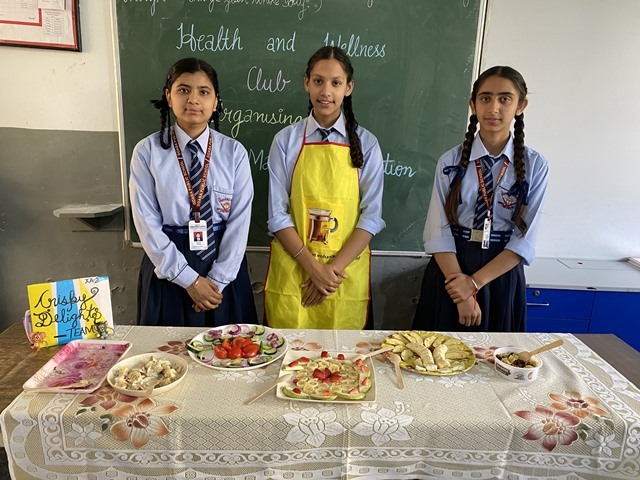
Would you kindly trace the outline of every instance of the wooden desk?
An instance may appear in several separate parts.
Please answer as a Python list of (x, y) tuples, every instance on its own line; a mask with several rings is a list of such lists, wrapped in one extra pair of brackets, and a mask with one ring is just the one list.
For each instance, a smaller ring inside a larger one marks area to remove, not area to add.
[[(482, 473), (483, 479), (513, 475), (535, 478), (550, 475), (565, 476), (573, 472), (588, 480), (634, 478), (640, 470), (640, 446), (633, 442), (634, 430), (640, 418), (640, 391), (601, 357), (631, 371), (625, 364), (637, 365), (640, 355), (612, 336), (584, 337), (603, 353), (602, 357), (575, 336), (555, 334), (464, 333), (456, 334), (474, 349), (478, 363), (462, 375), (436, 377), (404, 372), (406, 389), (397, 390), (390, 364), (379, 357), (374, 363), (376, 400), (372, 403), (304, 403), (268, 395), (248, 407), (242, 402), (273, 382), (280, 371), (277, 364), (249, 372), (212, 370), (191, 361), (188, 377), (177, 388), (150, 400), (118, 397), (108, 385), (93, 394), (20, 393), (1, 416), (12, 468), (20, 480), (70, 475), (81, 470), (98, 477), (123, 474), (146, 477), (160, 470), (173, 476), (222, 477), (238, 480), (249, 477), (306, 478), (413, 478), (429, 476), (468, 478), (471, 472)], [(544, 355), (544, 374), (533, 384), (517, 385), (497, 376), (491, 362), (494, 348), (506, 345), (529, 350), (561, 336), (566, 345)], [(293, 350), (305, 350), (308, 344), (324, 350), (352, 352), (375, 348), (390, 332), (379, 331), (283, 330)], [(132, 341), (131, 355), (159, 350), (185, 355), (184, 344), (202, 329), (118, 326), (113, 339)], [(6, 361), (20, 363), (20, 355), (31, 353), (18, 327), (2, 335), (12, 353)], [(13, 367), (13, 388), (19, 390), (28, 373), (19, 375)]]

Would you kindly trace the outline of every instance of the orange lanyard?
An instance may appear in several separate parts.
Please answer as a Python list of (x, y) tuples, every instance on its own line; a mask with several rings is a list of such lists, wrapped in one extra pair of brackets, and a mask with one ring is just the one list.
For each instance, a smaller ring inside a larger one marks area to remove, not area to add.
[(491, 216), (492, 206), (496, 191), (502, 180), (506, 172), (509, 163), (509, 159), (505, 157), (505, 159), (495, 186), (494, 186), (490, 199), (488, 196), (483, 174), (482, 172), (481, 159), (477, 159), (475, 164), (478, 177), (479, 184), (483, 199), (487, 207), (487, 215), (490, 219)]
[(212, 149), (212, 134), (209, 135), (208, 144), (203, 167), (202, 175), (197, 198), (194, 193), (190, 179), (177, 139), (174, 128), (172, 130), (172, 136), (173, 144), (183, 176), (186, 185), (195, 219), (196, 223), (200, 221), (200, 208), (205, 187), (206, 187), (206, 180), (208, 173)]

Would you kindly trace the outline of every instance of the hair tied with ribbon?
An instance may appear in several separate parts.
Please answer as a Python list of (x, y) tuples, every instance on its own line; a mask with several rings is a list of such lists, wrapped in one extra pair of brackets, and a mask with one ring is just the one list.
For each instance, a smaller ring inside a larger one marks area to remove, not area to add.
[(158, 100), (149, 100), (149, 101), (156, 109), (161, 110), (165, 109), (166, 107), (168, 110), (168, 103), (165, 95), (163, 94), (162, 98)]
[[(450, 184), (450, 189), (457, 181), (461, 182), (465, 175), (467, 169), (463, 169), (459, 164), (457, 165), (453, 165), (447, 166), (443, 168), (443, 174), (449, 176), (452, 172), (456, 172)], [(459, 203), (462, 204), (462, 198)]]

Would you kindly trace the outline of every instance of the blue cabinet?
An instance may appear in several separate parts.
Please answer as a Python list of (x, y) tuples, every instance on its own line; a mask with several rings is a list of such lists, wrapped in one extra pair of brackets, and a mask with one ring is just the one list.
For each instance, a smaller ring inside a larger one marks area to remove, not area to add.
[(589, 333), (613, 333), (640, 352), (640, 292), (597, 292), (592, 312)]
[(533, 332), (580, 333), (613, 333), (640, 352), (640, 292), (619, 292), (605, 291), (527, 288), (527, 331)]
[(527, 288), (527, 331), (532, 332), (583, 333), (588, 333), (595, 292), (578, 290), (544, 289)]

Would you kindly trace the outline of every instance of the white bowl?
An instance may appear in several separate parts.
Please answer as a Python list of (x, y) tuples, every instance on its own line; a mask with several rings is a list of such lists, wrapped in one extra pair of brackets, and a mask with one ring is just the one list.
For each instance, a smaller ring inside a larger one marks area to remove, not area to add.
[[(188, 369), (188, 365), (185, 359), (173, 354), (162, 352), (150, 352), (126, 358), (114, 365), (109, 371), (107, 377), (108, 382), (114, 390), (126, 395), (137, 397), (155, 396), (166, 392), (170, 390), (180, 383), (184, 378)], [(115, 380), (116, 372), (125, 367), (132, 369), (140, 368), (148, 361), (151, 356), (159, 360), (168, 360), (177, 373), (177, 377), (173, 382), (166, 385), (153, 388), (152, 393), (148, 396), (146, 390), (137, 390), (120, 388), (115, 386)]]
[(494, 364), (496, 372), (501, 376), (512, 381), (522, 383), (529, 383), (535, 381), (538, 376), (542, 363), (539, 357), (535, 355), (531, 357), (530, 362), (536, 365), (535, 367), (519, 368), (504, 362), (498, 358), (498, 355), (509, 353), (516, 353), (524, 350), (520, 347), (509, 346), (498, 348), (494, 351)]

